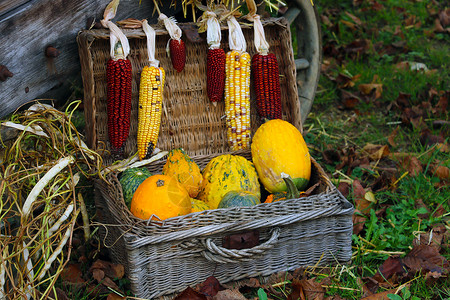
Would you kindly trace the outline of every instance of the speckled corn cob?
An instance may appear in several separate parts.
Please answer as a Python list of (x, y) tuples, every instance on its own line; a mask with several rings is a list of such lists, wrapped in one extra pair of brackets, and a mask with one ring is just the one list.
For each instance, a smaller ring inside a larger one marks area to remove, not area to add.
[(227, 129), (227, 138), (231, 151), (248, 148), (250, 144), (250, 59), (250, 55), (246, 52), (233, 51), (227, 52), (226, 59), (225, 94), (225, 106)]
[(165, 78), (165, 73), (163, 69), (151, 66), (145, 66), (142, 70), (139, 94), (139, 102), (138, 125), (137, 142), (138, 152), (140, 160), (150, 157), (157, 143), (160, 128), (161, 118), (163, 89)]

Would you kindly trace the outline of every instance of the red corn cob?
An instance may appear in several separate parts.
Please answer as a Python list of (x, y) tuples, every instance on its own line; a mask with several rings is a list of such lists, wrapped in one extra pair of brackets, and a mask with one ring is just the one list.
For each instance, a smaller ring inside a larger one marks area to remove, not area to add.
[(186, 58), (185, 45), (183, 41), (181, 40), (171, 39), (169, 43), (170, 56), (172, 63), (173, 67), (179, 72), (180, 72), (184, 69)]
[(132, 79), (132, 70), (130, 61), (127, 59), (116, 59), (118, 60), (109, 59), (107, 63), (107, 68), (106, 72), (107, 76), (107, 103), (108, 129), (109, 139), (112, 146), (117, 150), (121, 149), (128, 136), (130, 127), (131, 103), (131, 91), (132, 87), (131, 83)]
[(281, 95), (279, 77), (279, 69), (276, 57), (273, 53), (266, 54), (268, 55), (255, 54), (252, 59), (252, 70), (256, 99), (257, 111), (260, 117), (270, 119), (282, 119), (281, 102)]
[(220, 49), (209, 49), (207, 56), (207, 91), (208, 97), (211, 102), (219, 102), (223, 98), (225, 83), (225, 63), (226, 57), (225, 53), (223, 49), (219, 48)]

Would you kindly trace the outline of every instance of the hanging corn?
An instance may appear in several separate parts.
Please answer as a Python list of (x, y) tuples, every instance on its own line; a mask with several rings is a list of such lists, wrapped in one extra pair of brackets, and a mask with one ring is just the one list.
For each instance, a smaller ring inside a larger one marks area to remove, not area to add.
[(229, 43), (230, 51), (226, 54), (225, 99), (225, 107), (228, 143), (232, 151), (236, 150), (248, 148), (250, 143), (250, 56), (246, 51), (246, 41), (239, 24), (234, 16), (230, 16), (227, 21), (229, 28)]
[(215, 106), (217, 101), (218, 102), (222, 100), (224, 91), (225, 81), (225, 64), (226, 58), (225, 51), (220, 47), (221, 35), (221, 31), (219, 22), (215, 13), (211, 11), (206, 11), (203, 15), (206, 20), (208, 49), (207, 56), (207, 94), (209, 99)]
[(160, 12), (158, 20), (164, 23), (164, 25), (170, 36), (167, 46), (166, 50), (170, 56), (173, 67), (178, 71), (176, 72), (180, 72), (184, 69), (186, 58), (186, 54), (185, 45), (182, 39), (181, 41), (182, 32), (178, 25), (176, 24), (176, 20), (172, 17), (168, 17), (164, 14)]
[(261, 118), (274, 119), (282, 119), (281, 94), (279, 76), (279, 69), (276, 57), (273, 53), (269, 53), (269, 45), (265, 38), (264, 29), (260, 20), (260, 16), (256, 14), (256, 5), (254, 0), (246, 0), (249, 11), (247, 18), (254, 23), (254, 42), (257, 53), (252, 56), (251, 69), (255, 91), (257, 112)]
[(141, 76), (140, 84), (139, 97), (138, 124), (137, 143), (139, 158), (141, 160), (149, 158), (156, 146), (159, 134), (161, 118), (164, 82), (165, 80), (165, 73), (163, 68), (159, 66), (159, 61), (155, 59), (155, 30), (149, 26), (147, 20), (143, 20), (142, 26), (147, 38), (147, 47), (149, 62), (149, 66), (144, 66)]
[(119, 1), (113, 0), (106, 8), (104, 14), (104, 19), (100, 22), (105, 28), (109, 28), (110, 32), (110, 58), (107, 63), (106, 76), (107, 74), (107, 104), (108, 126), (108, 133), (110, 142), (114, 151), (122, 152), (124, 144), (129, 134), (131, 109), (132, 69), (130, 61), (127, 59), (130, 49), (128, 41), (126, 37), (123, 33), (110, 19), (114, 18)]

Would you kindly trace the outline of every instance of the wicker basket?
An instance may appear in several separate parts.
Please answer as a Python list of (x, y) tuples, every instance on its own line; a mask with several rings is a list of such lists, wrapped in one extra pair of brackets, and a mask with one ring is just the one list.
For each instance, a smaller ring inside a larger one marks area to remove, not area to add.
[[(134, 294), (142, 298), (152, 298), (177, 293), (214, 275), (221, 283), (257, 276), (267, 276), (276, 272), (292, 270), (302, 266), (320, 264), (345, 263), (351, 260), (352, 206), (331, 183), (322, 168), (312, 159), (312, 175), (309, 186), (319, 183), (312, 196), (243, 208), (216, 209), (169, 219), (162, 222), (147, 222), (133, 216), (125, 206), (121, 187), (116, 174), (109, 174), (106, 181), (96, 179), (96, 204), (99, 218), (104, 224), (101, 231), (106, 246), (110, 248), (113, 260), (124, 265)], [(226, 136), (223, 101), (214, 107), (206, 97), (206, 42), (196, 43), (186, 40), (187, 58), (185, 69), (180, 73), (175, 73), (164, 51), (169, 36), (164, 29), (157, 29), (157, 57), (167, 73), (163, 104), (163, 114), (158, 148), (166, 150), (182, 146), (202, 169), (215, 156), (229, 152), (226, 142)], [(108, 32), (103, 30), (82, 31), (78, 37), (85, 93), (84, 103), (88, 141), (93, 148), (108, 147), (106, 104), (106, 84), (105, 67), (109, 54)], [(285, 19), (268, 19), (263, 22), (267, 39), (279, 62), (282, 94), (283, 118), (301, 130), (301, 119), (289, 25)], [(139, 73), (146, 62), (145, 35), (141, 30), (125, 30), (132, 50), (129, 56), (133, 67), (133, 94), (131, 131), (125, 147), (125, 153), (130, 154), (136, 151), (138, 84)], [(222, 243), (227, 236), (249, 232), (258, 231), (260, 244), (247, 249), (226, 249)], [(251, 95), (251, 112), (252, 134), (261, 123), (256, 113), (254, 95)], [(254, 55), (253, 40), (253, 29), (249, 26), (242, 26), (248, 42), (248, 52)], [(160, 173), (165, 159), (148, 166), (151, 172)], [(251, 159), (249, 151), (233, 152)], [(227, 49), (226, 31), (222, 46)]]

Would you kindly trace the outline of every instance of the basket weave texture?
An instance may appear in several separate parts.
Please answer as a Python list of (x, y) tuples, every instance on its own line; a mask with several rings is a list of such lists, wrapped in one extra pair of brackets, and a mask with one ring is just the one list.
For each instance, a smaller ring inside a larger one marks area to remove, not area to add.
[[(293, 270), (302, 266), (347, 263), (351, 258), (351, 240), (353, 207), (331, 183), (323, 169), (312, 158), (312, 173), (309, 186), (318, 184), (311, 196), (249, 207), (210, 210), (160, 221), (145, 221), (133, 216), (124, 203), (121, 186), (115, 173), (108, 174), (106, 181), (99, 179), (95, 181), (97, 214), (102, 224), (100, 232), (116, 263), (124, 265), (133, 293), (138, 297), (148, 299), (159, 297), (169, 298), (188, 287), (202, 282), (212, 274), (222, 283), (258, 276), (268, 276), (276, 272)], [(195, 43), (185, 38), (187, 58), (185, 69), (180, 73), (174, 71), (165, 50), (169, 36), (164, 29), (156, 27), (157, 43), (156, 57), (166, 72), (161, 129), (157, 147), (165, 151), (182, 146), (202, 170), (211, 159), (221, 154), (229, 153), (226, 136), (223, 101), (214, 106), (209, 101), (206, 94), (206, 42)], [(104, 30), (81, 31), (78, 41), (85, 96), (84, 103), (88, 143), (93, 148), (109, 148), (107, 128), (106, 99), (106, 62), (109, 58), (109, 33)], [(284, 18), (263, 20), (271, 52), (275, 53), (279, 64), (283, 111), (283, 118), (302, 131), (294, 60), (289, 25)], [(131, 52), (129, 56), (133, 69), (132, 119), (130, 135), (125, 145), (125, 154), (136, 153), (137, 109), (139, 78), (140, 72), (147, 61), (145, 36), (142, 30), (124, 30), (130, 42)], [(223, 246), (223, 239), (229, 235), (244, 233), (257, 230), (260, 244), (246, 249), (228, 249)], [(262, 124), (255, 110), (255, 96), (251, 94), (251, 112), (252, 134)], [(253, 46), (253, 28), (244, 24), (242, 28), (247, 41), (249, 55), (256, 53)], [(152, 174), (160, 173), (166, 160), (162, 159), (148, 166)], [(247, 150), (232, 153), (251, 159), (251, 153)], [(227, 30), (224, 26), (222, 45), (227, 50)]]
[[(129, 212), (123, 200), (122, 190), (116, 174), (110, 174), (107, 181), (96, 180), (96, 204), (100, 218), (105, 225), (101, 231), (106, 246), (109, 247), (114, 261), (124, 265), (134, 293), (138, 296), (146, 299), (180, 292), (186, 288), (202, 282), (213, 274), (221, 283), (259, 276), (268, 276), (277, 272), (293, 270), (302, 266), (323, 265), (349, 262), (351, 258), (351, 235), (353, 227), (352, 219), (353, 207), (332, 184), (323, 169), (312, 159), (312, 174), (309, 186), (318, 183), (314, 195), (267, 204), (263, 203), (252, 207), (240, 207), (210, 210), (150, 223), (135, 217)], [(222, 243), (223, 237), (234, 234), (252, 231), (258, 230), (261, 244), (252, 248), (239, 250), (223, 248)], [(204, 168), (215, 155), (192, 156), (200, 168)], [(166, 160), (160, 160), (149, 168), (152, 173), (160, 172)], [(244, 152), (239, 154), (249, 159), (250, 153)], [(171, 299), (170, 295), (164, 299)]]
[[(173, 68), (170, 59), (166, 53), (166, 46), (170, 37), (166, 30), (154, 25), (156, 33), (156, 57), (166, 72), (166, 82), (163, 95), (163, 112), (159, 137), (157, 147), (161, 149), (171, 149), (182, 146), (190, 155), (222, 153), (229, 151), (227, 143), (224, 100), (214, 106), (208, 99), (206, 89), (206, 63), (207, 51), (206, 34), (201, 34), (202, 42), (192, 42), (183, 36), (186, 47), (186, 62), (184, 70), (179, 73)], [(94, 149), (103, 148), (109, 149), (106, 106), (107, 106), (106, 64), (110, 56), (109, 34), (107, 30), (98, 29), (83, 31), (77, 36), (84, 89), (84, 103), (88, 145)], [(263, 20), (266, 36), (271, 50), (276, 56), (279, 64), (281, 96), (283, 109), (283, 118), (301, 130), (301, 115), (296, 80), (296, 72), (290, 34), (289, 23), (283, 18)], [(123, 29), (129, 41), (131, 49), (128, 57), (132, 65), (132, 104), (130, 133), (125, 145), (125, 154), (130, 155), (136, 152), (139, 81), (141, 71), (148, 62), (145, 33), (140, 29)], [(253, 42), (253, 27), (243, 25), (242, 29), (247, 41), (247, 52), (251, 55), (256, 54)], [(251, 94), (251, 132), (254, 133), (261, 123), (256, 111), (255, 96)], [(228, 27), (222, 27), (222, 47), (228, 50)], [(194, 25), (188, 23), (183, 26)]]

